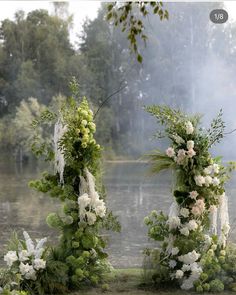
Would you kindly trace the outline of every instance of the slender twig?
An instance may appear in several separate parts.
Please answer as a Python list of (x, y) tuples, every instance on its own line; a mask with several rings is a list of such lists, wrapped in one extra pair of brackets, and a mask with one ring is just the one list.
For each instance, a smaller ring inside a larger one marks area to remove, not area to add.
[(231, 134), (236, 131), (236, 128), (228, 132), (224, 133), (224, 135), (228, 135)]
[(115, 95), (120, 92), (128, 86), (126, 84), (122, 86), (123, 83), (127, 81), (123, 80), (120, 84), (119, 88), (114, 92), (104, 99), (103, 101), (98, 108), (94, 116), (94, 120), (101, 109), (107, 102), (109, 99)]

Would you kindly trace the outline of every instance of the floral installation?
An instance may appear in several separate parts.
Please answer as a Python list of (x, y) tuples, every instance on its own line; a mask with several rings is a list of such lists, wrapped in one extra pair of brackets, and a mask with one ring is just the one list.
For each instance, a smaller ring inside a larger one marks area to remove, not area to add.
[[(147, 256), (154, 261), (155, 256), (156, 270), (152, 276), (154, 281), (159, 284), (171, 283), (177, 284), (184, 290), (195, 289), (199, 292), (208, 291), (221, 291), (232, 284), (236, 274), (226, 262), (232, 251), (228, 246), (227, 239), (230, 229), (227, 202), (224, 185), (229, 178), (230, 172), (236, 167), (232, 161), (226, 168), (222, 165), (219, 158), (212, 158), (209, 151), (212, 145), (221, 140), (225, 126), (222, 120), (222, 111), (213, 121), (210, 128), (206, 131), (200, 127), (200, 116), (189, 117), (181, 112), (165, 106), (149, 106), (146, 110), (156, 117), (157, 121), (164, 126), (164, 132), (159, 133), (159, 137), (167, 136), (172, 143), (164, 152), (156, 151), (149, 155), (153, 174), (168, 168), (175, 172), (176, 182), (173, 193), (174, 199), (168, 215), (154, 211), (144, 220), (149, 229), (149, 237), (160, 242), (160, 247), (156, 249), (146, 249)], [(217, 220), (221, 221), (219, 226)]]
[(48, 143), (37, 142), (37, 135), (33, 145), (33, 149), (36, 155), (45, 156), (45, 159), (51, 161), (54, 167), (54, 173), (45, 172), (41, 180), (30, 181), (30, 186), (39, 191), (44, 193), (48, 193), (51, 197), (60, 199), (62, 206), (61, 212), (50, 213), (47, 218), (48, 225), (60, 231), (60, 237), (59, 244), (52, 249), (48, 257), (49, 262), (47, 266), (59, 264), (60, 276), (60, 283), (56, 281), (54, 285), (58, 289), (66, 291), (70, 289), (77, 289), (85, 285), (93, 285), (102, 281), (107, 273), (112, 269), (107, 259), (107, 254), (104, 250), (106, 243), (104, 236), (100, 233), (102, 229), (106, 229), (119, 230), (119, 224), (116, 219), (106, 207), (105, 200), (105, 191), (101, 181), (100, 166), (102, 149), (95, 139), (94, 134), (96, 130), (96, 126), (93, 120), (93, 113), (85, 97), (81, 99), (78, 94), (77, 84), (74, 80), (71, 84), (72, 96), (68, 98), (57, 113), (47, 110), (41, 116), (33, 125), (37, 134), (37, 130), (43, 124), (48, 123), (50, 129), (54, 125), (54, 136), (52, 141)]

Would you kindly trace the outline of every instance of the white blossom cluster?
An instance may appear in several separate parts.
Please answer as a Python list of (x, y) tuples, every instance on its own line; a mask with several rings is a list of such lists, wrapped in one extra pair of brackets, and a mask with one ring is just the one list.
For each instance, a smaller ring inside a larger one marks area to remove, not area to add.
[(4, 256), (4, 260), (9, 268), (16, 267), (23, 278), (27, 279), (28, 280), (36, 280), (37, 278), (37, 271), (41, 270), (46, 268), (46, 262), (42, 257), (45, 250), (44, 245), (48, 238), (44, 238), (38, 241), (36, 245), (34, 243), (27, 232), (25, 230), (23, 233), (25, 239), (26, 249), (23, 249), (22, 245), (21, 245), (19, 250), (17, 251), (8, 251), (6, 255)]
[(88, 192), (83, 193), (78, 199), (79, 211), (80, 221), (84, 221), (88, 223), (88, 225), (93, 225), (96, 221), (98, 216), (102, 218), (105, 217), (106, 212), (106, 208), (105, 203), (102, 199), (100, 199), (99, 195), (95, 189), (95, 186), (94, 179), (90, 172), (86, 171), (87, 179), (87, 190)]

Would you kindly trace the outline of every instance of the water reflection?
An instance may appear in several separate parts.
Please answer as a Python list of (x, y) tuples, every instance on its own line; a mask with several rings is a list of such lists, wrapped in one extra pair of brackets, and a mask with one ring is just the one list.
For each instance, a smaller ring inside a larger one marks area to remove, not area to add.
[[(142, 250), (152, 243), (147, 238), (147, 230), (143, 222), (144, 217), (153, 209), (162, 210), (167, 210), (171, 202), (171, 175), (166, 172), (154, 177), (149, 177), (146, 175), (147, 167), (144, 163), (106, 163), (104, 167), (104, 179), (107, 190), (107, 200), (109, 208), (113, 210), (114, 214), (119, 216), (122, 227), (121, 233), (111, 234), (109, 238), (110, 243), (108, 249), (110, 255), (110, 259), (113, 265), (119, 267), (141, 266), (142, 262)], [(28, 188), (28, 181), (39, 177), (40, 173), (44, 169), (33, 164), (21, 167), (12, 162), (1, 161), (0, 164), (0, 225), (1, 235), (0, 252), (2, 257), (4, 252), (4, 248), (13, 230), (27, 230), (35, 237), (49, 236), (51, 241), (55, 242), (57, 238), (57, 233), (46, 225), (45, 220), (47, 214), (53, 211), (59, 210), (59, 205), (57, 201), (42, 194), (40, 194)], [(229, 204), (231, 221), (236, 217), (234, 207), (236, 203), (233, 197), (236, 194), (235, 175), (228, 185)], [(233, 235), (230, 236), (234, 239)]]

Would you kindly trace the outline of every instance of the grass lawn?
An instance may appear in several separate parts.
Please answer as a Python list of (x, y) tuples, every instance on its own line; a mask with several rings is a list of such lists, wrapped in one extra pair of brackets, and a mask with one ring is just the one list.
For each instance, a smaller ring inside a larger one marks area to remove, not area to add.
[[(142, 281), (142, 269), (116, 269), (112, 278), (109, 283), (109, 289), (105, 291), (102, 287), (98, 288), (93, 288), (85, 291), (81, 291), (78, 293), (74, 293), (70, 295), (80, 295), (109, 294), (120, 295), (124, 294), (131, 295), (142, 295), (140, 294), (151, 295), (155, 294), (162, 295), (168, 295), (175, 294), (173, 295), (190, 294), (198, 294), (200, 293), (178, 290), (146, 290), (139, 285)], [(224, 295), (235, 294), (235, 292), (228, 292), (218, 293), (216, 294), (220, 295)], [(206, 293), (212, 295), (214, 293)]]

